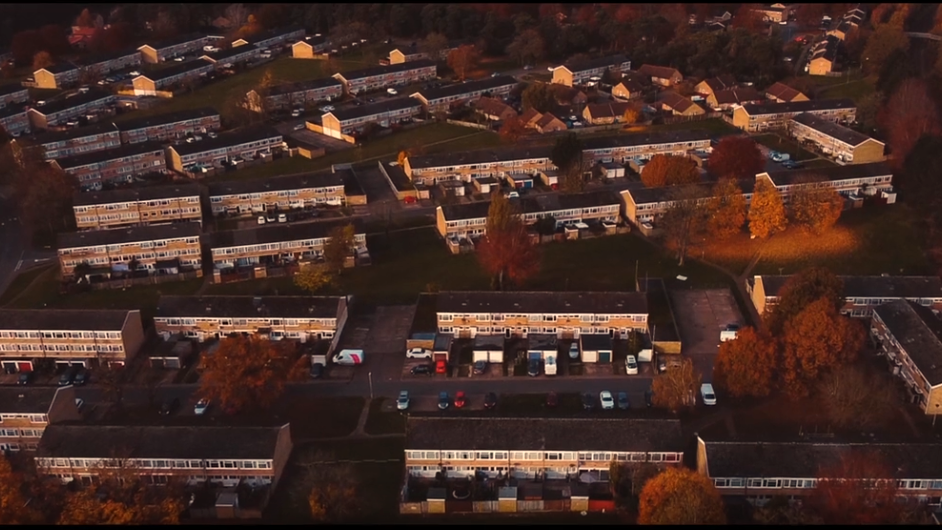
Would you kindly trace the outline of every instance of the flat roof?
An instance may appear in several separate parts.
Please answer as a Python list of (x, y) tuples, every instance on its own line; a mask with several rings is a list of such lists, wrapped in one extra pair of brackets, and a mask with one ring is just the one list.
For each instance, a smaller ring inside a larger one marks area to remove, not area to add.
[(56, 163), (64, 170), (108, 161), (120, 158), (133, 156), (150, 152), (157, 152), (164, 153), (163, 147), (160, 143), (154, 142), (140, 142), (142, 143), (126, 144), (116, 148), (82, 154), (56, 159)]
[(125, 188), (93, 192), (76, 192), (73, 196), (73, 206), (88, 206), (164, 199), (200, 196), (202, 189), (200, 185), (193, 183), (181, 183), (169, 185), (152, 186), (137, 188)]
[(341, 122), (405, 109), (421, 107), (421, 102), (414, 98), (406, 96), (397, 98), (380, 101), (370, 104), (359, 106), (353, 106), (326, 113), (324, 115), (331, 115)]
[(258, 51), (258, 47), (253, 44), (247, 44), (238, 46), (204, 54), (201, 58), (208, 58), (213, 61), (218, 62), (233, 57), (256, 51)]
[(279, 427), (164, 426), (51, 425), (46, 427), (36, 452), (37, 457), (86, 458), (132, 458), (271, 460), (275, 454), (279, 434), (287, 425)]
[(518, 81), (511, 76), (503, 76), (493, 77), (459, 83), (446, 86), (419, 91), (418, 94), (422, 95), (426, 100), (431, 101), (438, 99), (457, 96), (473, 92), (492, 90), (509, 86), (516, 86)]
[(213, 116), (219, 116), (218, 111), (211, 107), (201, 107), (203, 108), (181, 110), (147, 117), (128, 120), (117, 124), (118, 128), (123, 132), (151, 127), (160, 126), (185, 121), (193, 120)]
[(161, 296), (158, 302), (155, 317), (230, 317), (235, 318), (259, 316), (289, 318), (338, 318), (340, 313), (340, 305), (344, 298), (337, 296), (266, 296), (262, 297), (246, 296)]
[(432, 60), (422, 59), (421, 60), (411, 61), (403, 63), (385, 66), (378, 66), (338, 73), (337, 75), (348, 81), (366, 78), (385, 74), (401, 72), (437, 66)]
[[(942, 298), (942, 280), (937, 276), (837, 276), (843, 283), (842, 296), (856, 298), (909, 298), (913, 299), (926, 298)], [(791, 275), (756, 275), (754, 281), (761, 279), (765, 296), (778, 296)]]
[(874, 308), (874, 312), (883, 321), (890, 332), (931, 386), (942, 385), (942, 323), (930, 309), (906, 300), (897, 300)]
[(171, 148), (178, 154), (182, 156), (230, 147), (264, 139), (282, 138), (282, 135), (272, 127), (267, 125), (257, 125), (249, 127), (219, 134), (216, 138), (205, 138), (199, 141), (191, 143), (181, 143), (172, 145)]
[(834, 122), (820, 118), (812, 114), (804, 113), (792, 118), (792, 120), (846, 144), (852, 147), (858, 146), (869, 140), (872, 140), (883, 145), (883, 143), (873, 139), (864, 134)]
[(60, 233), (57, 238), (59, 250), (64, 249), (120, 244), (143, 241), (155, 241), (169, 239), (192, 237), (198, 237), (202, 231), (199, 223), (192, 222), (190, 223), (177, 223), (165, 225), (139, 226), (126, 228), (79, 232)]
[[(623, 193), (627, 192), (630, 196), (635, 204), (654, 204), (672, 200), (677, 194), (686, 192), (687, 189), (695, 190), (704, 197), (711, 196), (714, 183), (698, 183), (689, 185), (652, 188), (640, 188), (623, 190)], [(738, 180), (737, 183), (744, 194), (750, 194), (754, 192), (755, 184), (755, 178)], [(683, 196), (692, 196), (697, 194), (695, 193), (685, 194)]]
[(875, 177), (880, 176), (892, 176), (892, 170), (884, 161), (864, 164), (854, 164), (842, 166), (837, 165), (821, 168), (807, 168), (796, 170), (779, 170), (761, 173), (768, 176), (776, 186), (783, 186), (805, 182), (811, 178), (823, 178), (827, 181), (834, 181)]
[(212, 182), (208, 186), (209, 196), (213, 197), (251, 193), (261, 193), (271, 191), (276, 191), (343, 186), (343, 175), (336, 173), (326, 171), (299, 175), (291, 175), (261, 179)]
[(89, 126), (73, 128), (62, 131), (47, 131), (35, 136), (32, 142), (38, 145), (42, 145), (85, 137), (120, 132), (115, 124), (108, 122), (100, 122)]
[(268, 92), (269, 96), (274, 96), (324, 88), (332, 86), (342, 87), (342, 83), (338, 80), (332, 77), (311, 80), (277, 85), (270, 88)]
[[(547, 194), (510, 199), (511, 203), (515, 204), (523, 214), (558, 211), (565, 210), (617, 205), (622, 203), (614, 192), (607, 190), (597, 190), (575, 194)], [(486, 217), (490, 206), (490, 201), (478, 201), (476, 202), (464, 203), (441, 206), (443, 215), (446, 220), (475, 219)], [(531, 175), (519, 175), (524, 179), (533, 179)]]
[[(133, 311), (125, 310), (56, 309), (0, 309), (0, 329), (7, 330), (30, 331), (118, 331), (122, 330), (129, 314)], [(138, 309), (132, 312), (139, 313)]]
[(684, 448), (684, 440), (679, 419), (560, 418), (556, 417), (541, 418), (457, 417), (425, 416), (410, 414), (407, 420), (405, 450), (501, 450), (506, 451), (529, 450), (551, 451), (662, 452), (681, 452)]
[(791, 113), (799, 113), (835, 109), (855, 109), (856, 105), (851, 99), (845, 98), (839, 99), (828, 99), (801, 101), (781, 102), (783, 103), (774, 102), (747, 104), (742, 107), (748, 115), (761, 115)]
[(360, 220), (336, 219), (338, 220), (322, 221), (309, 223), (278, 225), (266, 225), (255, 228), (210, 233), (206, 235), (212, 249), (226, 248), (289, 241), (296, 241), (328, 237), (333, 229), (350, 224), (354, 225), (357, 234), (363, 234), (363, 226)]
[(0, 389), (0, 414), (46, 414), (54, 401), (59, 387), (42, 387), (4, 386)]
[(60, 112), (76, 107), (101, 100), (112, 99), (116, 97), (109, 92), (96, 89), (92, 89), (85, 93), (80, 93), (50, 102), (40, 107), (31, 107), (32, 110), (44, 115), (48, 115)]
[(155, 82), (180, 75), (203, 68), (211, 67), (212, 63), (202, 57), (191, 61), (183, 62), (179, 64), (148, 73), (144, 73), (140, 76)]
[(563, 66), (572, 73), (576, 73), (593, 69), (614, 66), (623, 64), (629, 61), (627, 57), (621, 54), (590, 59), (574, 64), (570, 61), (567, 61)]
[(438, 313), (468, 314), (473, 313), (509, 313), (620, 314), (648, 314), (647, 294), (640, 292), (560, 292), (538, 291), (497, 292), (479, 291), (451, 291), (438, 293), (437, 304)]

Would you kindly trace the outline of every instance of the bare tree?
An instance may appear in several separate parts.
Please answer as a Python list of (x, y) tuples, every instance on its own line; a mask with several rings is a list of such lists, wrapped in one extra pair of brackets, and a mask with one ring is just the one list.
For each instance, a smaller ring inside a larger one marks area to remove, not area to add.
[(228, 6), (225, 11), (225, 17), (229, 22), (231, 28), (241, 28), (247, 22), (250, 13), (248, 8), (242, 3), (236, 3)]
[(320, 522), (339, 523), (346, 520), (357, 511), (357, 488), (356, 471), (350, 463), (338, 462), (334, 454), (324, 451), (316, 451), (306, 463), (302, 464), (305, 476), (305, 487), (300, 490), (306, 497), (302, 500), (309, 505), (312, 518)]
[(701, 238), (705, 233), (708, 210), (706, 202), (708, 194), (702, 186), (678, 186), (670, 191), (670, 204), (661, 221), (664, 231), (664, 235), (668, 243), (675, 248), (678, 259), (678, 265), (683, 267), (688, 249), (691, 243)]
[(892, 384), (879, 374), (869, 373), (858, 367), (849, 366), (831, 373), (822, 380), (818, 388), (819, 394), (830, 419), (836, 426), (861, 429), (881, 424), (894, 413), (894, 405), (898, 400)]

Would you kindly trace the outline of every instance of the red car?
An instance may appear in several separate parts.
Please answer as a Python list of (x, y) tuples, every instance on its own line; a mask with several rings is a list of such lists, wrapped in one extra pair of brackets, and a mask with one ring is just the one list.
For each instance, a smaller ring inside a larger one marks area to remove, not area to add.
[(447, 370), (447, 365), (445, 361), (441, 360), (440, 360), (436, 362), (435, 367), (435, 373), (438, 374), (446, 374)]
[(463, 408), (467, 404), (467, 400), (464, 391), (458, 391), (455, 396), (453, 403), (454, 403), (455, 408)]

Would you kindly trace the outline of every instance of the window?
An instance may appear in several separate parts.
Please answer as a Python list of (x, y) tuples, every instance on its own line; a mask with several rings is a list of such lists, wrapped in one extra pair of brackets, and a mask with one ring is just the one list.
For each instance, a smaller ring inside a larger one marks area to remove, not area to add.
[(723, 488), (728, 487), (728, 479), (715, 479), (714, 482), (715, 487), (719, 488)]
[(762, 487), (762, 479), (748, 479), (747, 483), (747, 487), (754, 488), (758, 488)]

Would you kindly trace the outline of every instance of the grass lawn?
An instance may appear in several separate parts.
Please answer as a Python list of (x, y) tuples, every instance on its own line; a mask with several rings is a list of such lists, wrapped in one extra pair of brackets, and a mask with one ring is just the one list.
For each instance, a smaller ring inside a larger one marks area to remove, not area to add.
[(287, 409), (287, 417), (291, 425), (292, 438), (298, 443), (303, 440), (349, 436), (356, 428), (366, 400), (362, 397), (330, 397), (302, 398), (287, 396), (284, 402)]
[(405, 416), (396, 410), (396, 400), (385, 398), (378, 398), (371, 401), (369, 415), (365, 427), (366, 433), (371, 435), (384, 434), (404, 434), (405, 430)]
[(278, 159), (269, 163), (229, 172), (222, 172), (206, 179), (207, 182), (214, 181), (225, 181), (259, 179), (283, 175), (313, 171), (323, 168), (316, 164), (316, 161), (300, 156), (295, 156)]
[(718, 136), (733, 134), (742, 134), (741, 130), (723, 120), (718, 118), (704, 120), (655, 125), (649, 127), (648, 130), (653, 131), (672, 131), (695, 130), (701, 130), (706, 131)]
[(837, 164), (829, 160), (822, 158), (818, 158), (820, 159), (810, 160), (804, 163), (804, 168), (808, 169), (827, 168), (836, 166)]
[(752, 137), (756, 142), (773, 150), (789, 154), (792, 160), (801, 161), (817, 158), (816, 155), (804, 149), (796, 142), (790, 139), (784, 138), (776, 134), (764, 134)]
[(874, 83), (871, 79), (867, 78), (853, 80), (843, 84), (830, 86), (821, 90), (817, 97), (833, 99), (842, 98), (849, 98), (857, 102), (871, 94), (876, 90)]
[(836, 274), (857, 275), (876, 275), (884, 273), (895, 275), (920, 275), (933, 273), (916, 229), (912, 213), (902, 204), (882, 206), (875, 205), (845, 212), (837, 225), (823, 235), (811, 237), (801, 231), (790, 229), (766, 241), (752, 240), (744, 233), (732, 241), (718, 242), (705, 249), (706, 258), (739, 273), (743, 271), (754, 254), (761, 251), (761, 258), (753, 270), (753, 274), (790, 274), (811, 266), (825, 266)]
[(0, 297), (0, 307), (9, 304), (14, 298), (27, 289), (32, 282), (37, 278), (54, 269), (54, 267), (38, 267), (18, 274), (8, 287), (6, 291)]
[(283, 57), (261, 66), (237, 74), (202, 87), (189, 94), (178, 97), (171, 98), (166, 102), (138, 112), (132, 112), (116, 117), (116, 122), (200, 107), (219, 107), (234, 93), (242, 96), (254, 87), (266, 72), (270, 69), (276, 83), (296, 82), (324, 78), (336, 73), (366, 67), (366, 62), (340, 59), (330, 61), (330, 66), (326, 61), (293, 59), (289, 57)]
[[(538, 275), (523, 285), (521, 289), (569, 291), (634, 290), (635, 264), (637, 260), (639, 276), (663, 277), (668, 286), (727, 287), (730, 281), (723, 274), (693, 260), (688, 260), (684, 267), (678, 267), (673, 255), (666, 255), (650, 244), (631, 234), (543, 245), (543, 265)], [(418, 293), (433, 290), (486, 290), (490, 284), (473, 254), (451, 255), (433, 230), (429, 228), (368, 237), (368, 244), (374, 265), (345, 271), (336, 292), (351, 294), (374, 303), (413, 303)], [(284, 295), (301, 293), (289, 278), (275, 278), (211, 286), (206, 294), (227, 294), (260, 295), (278, 293)], [(680, 274), (688, 277), (688, 282), (679, 282), (675, 277)]]

